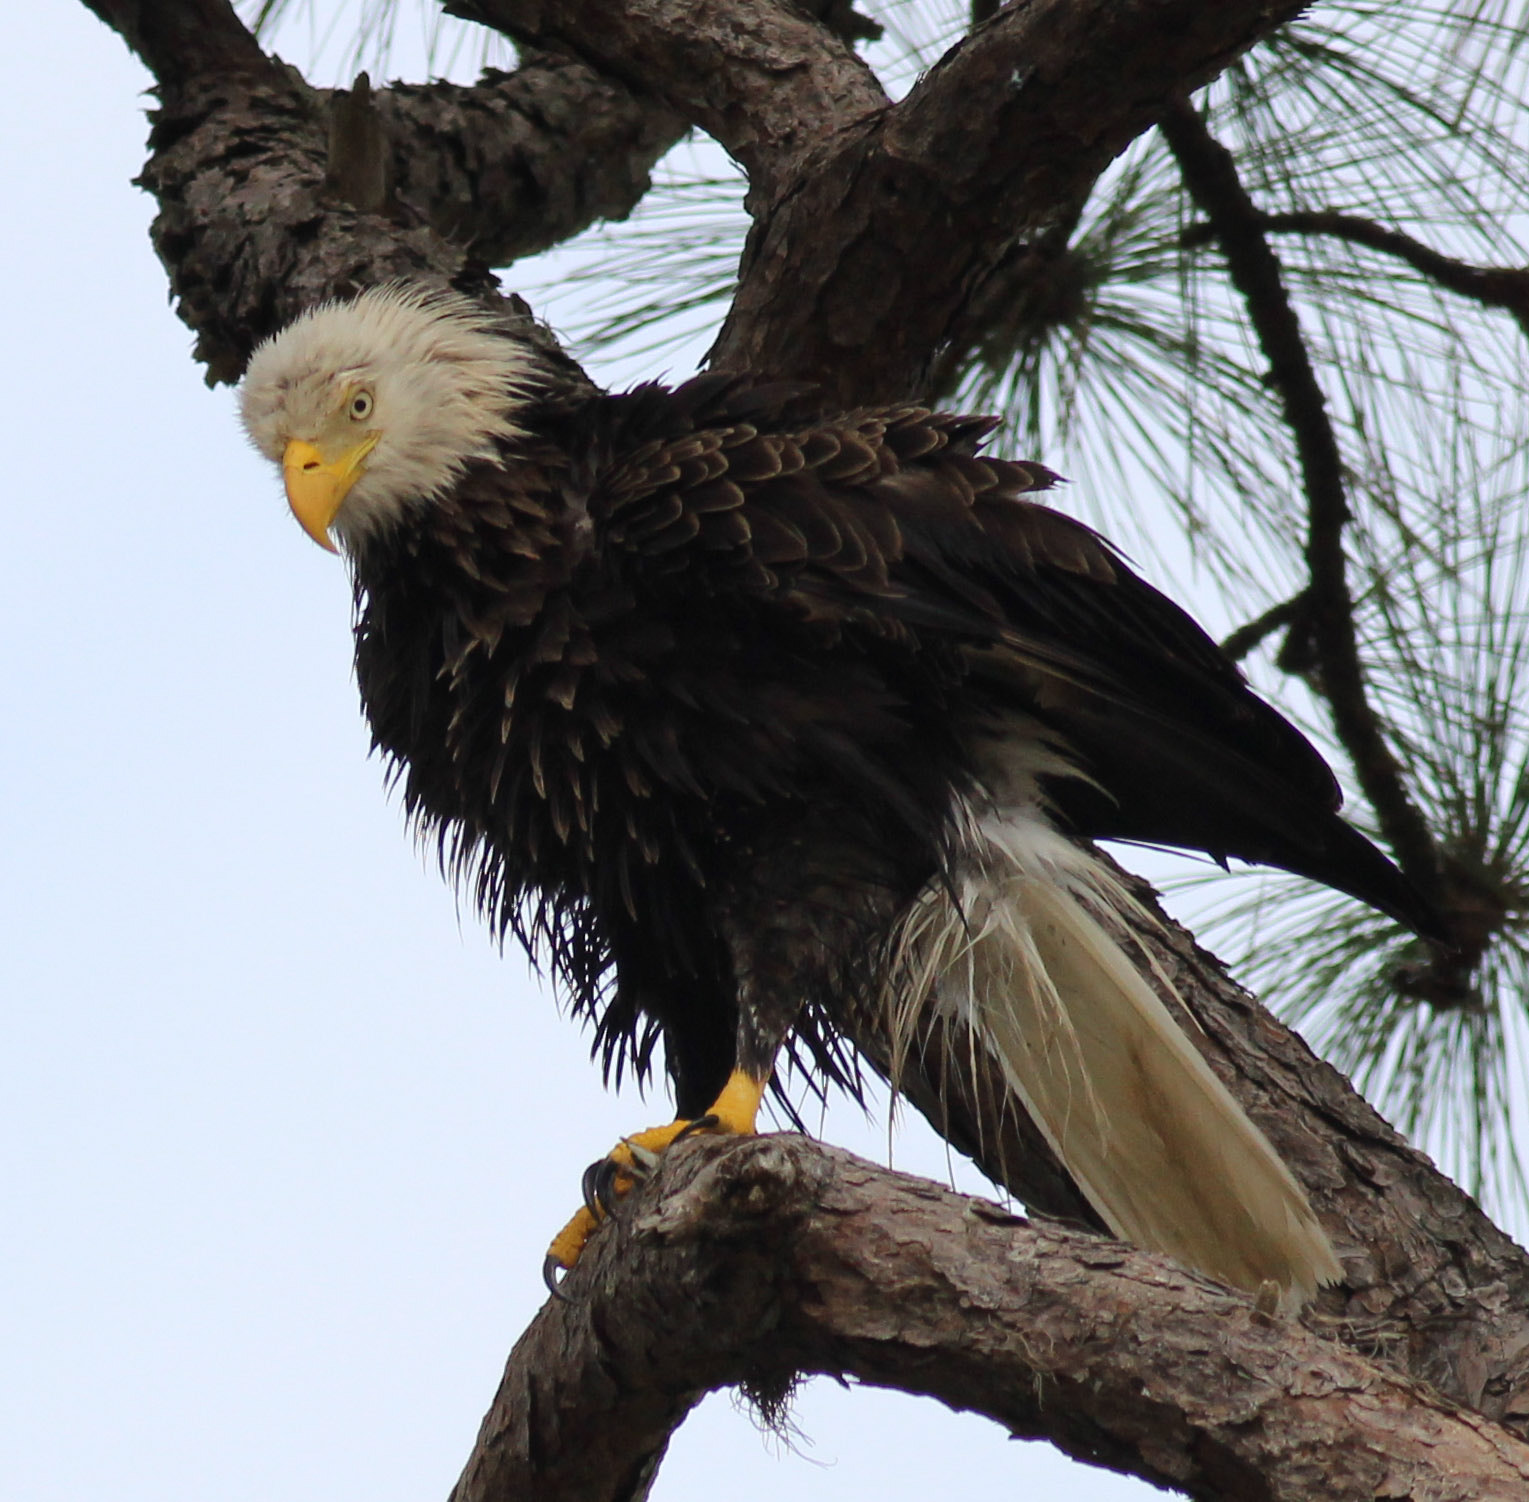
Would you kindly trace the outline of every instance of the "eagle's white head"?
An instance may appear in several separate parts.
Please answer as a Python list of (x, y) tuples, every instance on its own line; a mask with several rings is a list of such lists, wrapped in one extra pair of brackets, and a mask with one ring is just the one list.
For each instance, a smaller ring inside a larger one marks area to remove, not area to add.
[(536, 348), (495, 324), (491, 314), (458, 294), (391, 284), (312, 308), (255, 350), (241, 388), (241, 419), (257, 449), (282, 468), (291, 509), (310, 537), (332, 551), (331, 529), (350, 552), (447, 490), (473, 459), (494, 457), (496, 441), (524, 435), (515, 418), (541, 385)]

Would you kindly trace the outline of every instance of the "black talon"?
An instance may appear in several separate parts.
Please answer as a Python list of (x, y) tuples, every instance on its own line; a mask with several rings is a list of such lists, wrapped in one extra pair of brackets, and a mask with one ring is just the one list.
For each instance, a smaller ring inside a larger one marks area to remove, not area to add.
[(676, 1134), (671, 1145), (679, 1142), (692, 1135), (713, 1129), (719, 1125), (719, 1118), (711, 1113), (691, 1120)]
[(621, 1197), (617, 1187), (617, 1174), (633, 1171), (608, 1158), (595, 1165), (595, 1192), (602, 1216), (609, 1216), (615, 1213)]
[[(626, 1145), (631, 1156), (631, 1162), (620, 1162), (608, 1156), (588, 1165), (581, 1176), (581, 1190), (584, 1207), (597, 1223), (614, 1215), (620, 1201), (632, 1186), (647, 1178), (659, 1162), (660, 1154), (629, 1140)], [(553, 1296), (565, 1302), (572, 1301), (561, 1289), (567, 1270), (550, 1254), (544, 1259), (542, 1271), (543, 1282)], [(693, 1134), (713, 1129), (720, 1123), (717, 1116), (708, 1114), (686, 1122), (671, 1141), (671, 1145)], [(621, 1184), (623, 1175), (628, 1182)]]
[(543, 1281), (552, 1297), (560, 1301), (568, 1303), (574, 1302), (563, 1290), (561, 1284), (564, 1279), (557, 1276), (561, 1271), (566, 1279), (566, 1271), (554, 1256), (549, 1253), (544, 1259), (542, 1270)]
[(584, 1206), (597, 1221), (604, 1219), (607, 1211), (601, 1192), (601, 1177), (609, 1162), (607, 1158), (592, 1163), (584, 1170), (581, 1180), (581, 1189)]

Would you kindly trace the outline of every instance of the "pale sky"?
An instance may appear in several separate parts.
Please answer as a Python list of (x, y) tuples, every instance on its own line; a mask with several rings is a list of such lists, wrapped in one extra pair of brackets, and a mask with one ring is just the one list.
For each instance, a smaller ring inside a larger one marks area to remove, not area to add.
[[(314, 1502), (443, 1499), (458, 1474), (513, 1340), (544, 1300), (539, 1267), (547, 1239), (577, 1203), (580, 1170), (621, 1133), (668, 1116), (667, 1101), (606, 1093), (581, 1035), (511, 953), (501, 958), (411, 844), (368, 751), (350, 672), (349, 597), (341, 566), (305, 540), (236, 425), (230, 391), (207, 391), (146, 236), (153, 202), (129, 183), (144, 161), (146, 75), (115, 36), (72, 0), (0, 8), (0, 54), (9, 60), (0, 136), (7, 228), (0, 242), (7, 530), (0, 556), (0, 681), (6, 698), (0, 780), (0, 1490), (15, 1502)], [(796, 1404), (794, 1451), (767, 1440), (720, 1394), (680, 1431), (654, 1495), (662, 1502), (715, 1497), (725, 1467), (728, 1502), (914, 1501), (951, 1491), (1116, 1502), (1151, 1492), (929, 1402), (817, 1383)], [(824, 1137), (885, 1161), (886, 1126), (840, 1101), (820, 1126)], [(941, 1144), (912, 1131), (897, 1139), (896, 1165), (946, 1177)]]

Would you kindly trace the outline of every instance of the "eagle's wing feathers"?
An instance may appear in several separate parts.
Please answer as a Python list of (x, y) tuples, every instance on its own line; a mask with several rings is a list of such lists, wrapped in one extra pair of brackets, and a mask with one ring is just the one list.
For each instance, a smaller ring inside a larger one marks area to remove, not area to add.
[[(1070, 827), (1080, 834), (1171, 845), (1280, 866), (1337, 886), (1417, 926), (1427, 918), (1410, 885), (1339, 818), (1339, 788), (1323, 758), (1293, 726), (1250, 691), (1240, 670), (1184, 611), (1140, 578), (1093, 529), (1031, 499), (1057, 478), (1039, 464), (983, 457), (976, 450), (992, 422), (906, 408), (852, 414), (782, 430), (739, 420), (740, 389), (717, 378), (728, 422), (647, 441), (625, 453), (592, 503), (612, 544), (682, 591), (737, 592), (825, 630), (905, 638), (930, 653), (956, 653), (987, 714), (1009, 709), (1049, 725), (1083, 775), (1048, 789)], [(715, 393), (686, 412), (694, 424), (716, 419)]]

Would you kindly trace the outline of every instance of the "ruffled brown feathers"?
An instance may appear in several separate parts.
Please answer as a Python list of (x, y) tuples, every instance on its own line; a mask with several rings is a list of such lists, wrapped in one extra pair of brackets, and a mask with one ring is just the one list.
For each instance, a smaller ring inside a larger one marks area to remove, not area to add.
[[(656, 387), (524, 413), (531, 440), (503, 441), (411, 525), (356, 554), (358, 675), (378, 744), (401, 776), (406, 804), (489, 919), (547, 955), (583, 1008), (599, 1019), (608, 1063), (647, 1058), (661, 1031), (685, 1099), (704, 1097), (729, 1053), (739, 991), (736, 946), (725, 935), (728, 908), (776, 896), (750, 887), (773, 852), (826, 831), (889, 904), (906, 899), (943, 867), (951, 836), (952, 801), (977, 778), (971, 746), (1008, 723), (1049, 739), (1076, 774), (1046, 778), (1047, 804), (1075, 834), (1150, 840), (1287, 865), (1409, 917), (1412, 893), (1377, 852), (1333, 815), (1337, 792), (1323, 761), (1183, 613), (1138, 579), (1090, 529), (1027, 498), (1055, 481), (1044, 467), (979, 455), (992, 421), (907, 407), (819, 417), (802, 391), (706, 376), (672, 392)], [(802, 1024), (809, 1048), (831, 1051), (832, 1013), (847, 988), (875, 986), (854, 968), (878, 942), (868, 931), (858, 951), (799, 987), (817, 998)]]

